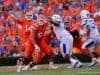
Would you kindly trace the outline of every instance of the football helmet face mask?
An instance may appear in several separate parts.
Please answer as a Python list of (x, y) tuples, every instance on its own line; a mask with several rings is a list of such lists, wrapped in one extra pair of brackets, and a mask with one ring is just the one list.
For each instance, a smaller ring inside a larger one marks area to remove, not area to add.
[(90, 12), (87, 10), (82, 10), (80, 14), (81, 18), (81, 19), (85, 19), (90, 18)]
[(53, 22), (60, 22), (61, 20), (61, 16), (57, 14), (56, 14), (51, 17), (51, 18)]

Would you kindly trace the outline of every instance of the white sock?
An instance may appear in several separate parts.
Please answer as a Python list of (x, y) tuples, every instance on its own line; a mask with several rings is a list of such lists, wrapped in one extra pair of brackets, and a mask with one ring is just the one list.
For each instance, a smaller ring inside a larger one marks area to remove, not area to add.
[(76, 60), (71, 57), (70, 57), (69, 61), (72, 63), (76, 61)]
[(69, 59), (72, 65), (73, 67), (77, 61), (78, 60), (76, 60), (71, 57), (69, 58), (71, 59)]
[(53, 65), (54, 63), (55, 62), (51, 61), (50, 60), (49, 65)]
[(28, 65), (27, 65), (23, 67), (22, 70), (28, 70), (30, 66)]
[(22, 66), (23, 65), (19, 65), (17, 69), (17, 72), (21, 72)]
[(92, 58), (92, 61), (96, 61), (95, 60), (97, 61), (97, 58), (93, 57), (95, 58)]

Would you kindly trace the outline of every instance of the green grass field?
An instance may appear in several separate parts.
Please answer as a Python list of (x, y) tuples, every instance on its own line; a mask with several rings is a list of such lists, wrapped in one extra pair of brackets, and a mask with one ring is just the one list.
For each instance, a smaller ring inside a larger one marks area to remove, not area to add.
[(91, 68), (87, 67), (87, 64), (83, 65), (85, 66), (80, 69), (69, 69), (67, 68), (68, 64), (64, 64), (62, 65), (58, 65), (60, 68), (56, 70), (47, 70), (47, 65), (41, 65), (37, 66), (39, 67), (39, 70), (35, 71), (26, 71), (18, 73), (16, 71), (15, 67), (0, 67), (0, 75), (100, 75), (100, 65), (95, 65), (95, 66)]

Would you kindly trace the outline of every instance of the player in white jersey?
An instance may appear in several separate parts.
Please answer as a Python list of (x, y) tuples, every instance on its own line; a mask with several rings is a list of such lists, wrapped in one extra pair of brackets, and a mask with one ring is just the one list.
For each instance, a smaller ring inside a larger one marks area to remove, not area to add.
[(94, 66), (97, 62), (96, 55), (96, 46), (99, 45), (100, 45), (100, 35), (97, 27), (93, 19), (90, 18), (90, 14), (88, 10), (83, 10), (81, 13), (81, 17), (82, 21), (83, 29), (81, 32), (81, 35), (83, 35), (83, 43), (84, 41), (82, 48), (82, 49), (87, 50), (89, 47), (91, 50), (90, 55), (91, 53), (92, 61), (90, 65), (89, 64), (90, 67)]
[(53, 32), (57, 35), (56, 36), (60, 42), (60, 45), (62, 56), (70, 61), (72, 65), (71, 68), (78, 68), (82, 66), (82, 65), (78, 59), (74, 56), (72, 56), (73, 42), (73, 38), (71, 34), (64, 28), (64, 22), (61, 21), (61, 19), (60, 15), (53, 15), (51, 19), (52, 19), (53, 28)]

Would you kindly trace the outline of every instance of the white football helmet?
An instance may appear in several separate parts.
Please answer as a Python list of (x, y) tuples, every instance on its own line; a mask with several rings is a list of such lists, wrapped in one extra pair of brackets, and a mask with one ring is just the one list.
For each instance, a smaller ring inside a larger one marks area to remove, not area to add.
[(87, 10), (82, 10), (80, 14), (82, 20), (83, 19), (90, 18), (90, 12)]
[(57, 14), (53, 15), (51, 18), (52, 20), (57, 22), (61, 21), (61, 16)]
[(25, 15), (25, 19), (30, 20), (32, 20), (33, 16), (33, 12), (31, 11), (27, 12)]

